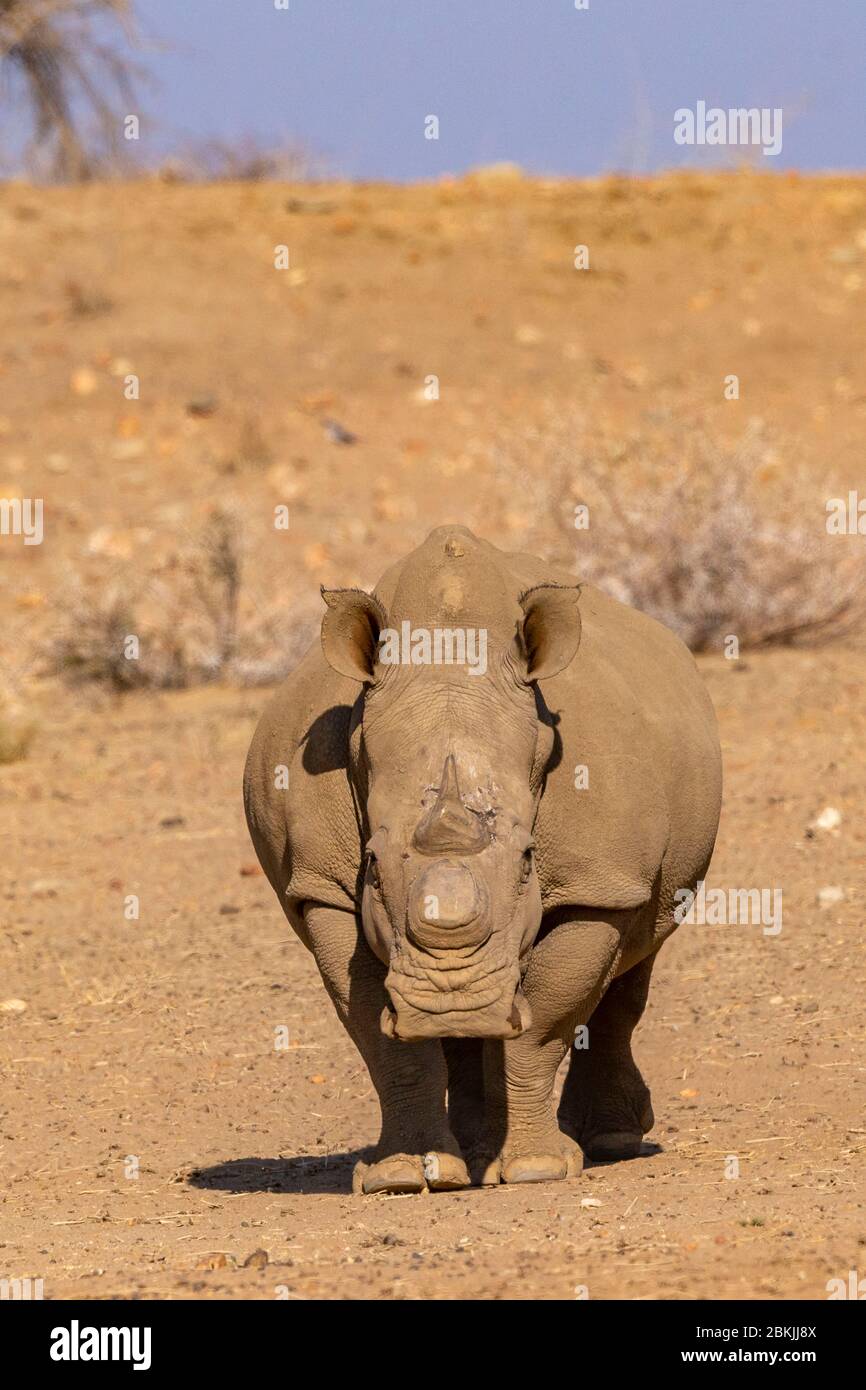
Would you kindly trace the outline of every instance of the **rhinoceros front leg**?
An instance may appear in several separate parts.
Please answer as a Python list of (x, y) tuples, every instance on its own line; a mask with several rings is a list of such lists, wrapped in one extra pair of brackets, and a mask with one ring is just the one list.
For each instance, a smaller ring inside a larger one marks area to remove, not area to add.
[(576, 1025), (588, 1021), (615, 972), (625, 935), (633, 920), (631, 913), (608, 913), (561, 921), (535, 944), (523, 981), (523, 990), (531, 1006), (533, 1023), (522, 1036), (502, 1043), (485, 1043), (485, 1078), (488, 1108), (488, 1140), (491, 1156), (483, 1181), (530, 1182), (562, 1179), (579, 1171), (582, 1161), (577, 1146), (558, 1126), (553, 1109), (553, 1093), (556, 1073), (573, 1038)]
[(446, 1111), (447, 1070), (441, 1044), (437, 1039), (409, 1044), (385, 1037), (379, 1023), (387, 1001), (384, 985), (386, 967), (373, 955), (352, 913), (311, 905), (305, 911), (305, 923), (316, 962), (338, 1015), (356, 1045), (368, 1069), (379, 1098), (382, 1121), (381, 1133), (371, 1165), (356, 1165), (353, 1187), (362, 1193), (413, 1192), (464, 1187), (469, 1185), (469, 1176), (458, 1145), (449, 1126)]

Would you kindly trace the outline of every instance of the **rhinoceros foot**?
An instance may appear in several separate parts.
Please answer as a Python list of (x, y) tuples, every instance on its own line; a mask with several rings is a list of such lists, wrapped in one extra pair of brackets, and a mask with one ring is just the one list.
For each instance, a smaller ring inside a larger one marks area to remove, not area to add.
[(393, 1154), (368, 1164), (360, 1162), (356, 1165), (353, 1176), (353, 1191), (365, 1195), (388, 1194), (416, 1194), (426, 1191), (442, 1191), (462, 1189), (470, 1185), (470, 1175), (462, 1159), (448, 1152), (430, 1151), (424, 1154)]
[(510, 1144), (497, 1160), (500, 1181), (507, 1184), (537, 1182), (560, 1181), (576, 1176), (581, 1172), (583, 1164), (582, 1153), (569, 1137), (550, 1128), (551, 1132), (539, 1137), (543, 1142), (533, 1144), (531, 1136), (527, 1136), (525, 1144)]
[(649, 1088), (631, 1057), (619, 1058), (604, 1068), (595, 1070), (587, 1062), (588, 1054), (574, 1054), (559, 1106), (558, 1118), (561, 1129), (578, 1143), (586, 1156), (595, 1161), (612, 1161), (632, 1158), (641, 1154), (644, 1137), (653, 1127), (654, 1119)]
[(613, 1161), (634, 1158), (640, 1154), (643, 1142), (643, 1133), (630, 1131), (614, 1131), (596, 1134), (584, 1140), (584, 1152), (592, 1161)]

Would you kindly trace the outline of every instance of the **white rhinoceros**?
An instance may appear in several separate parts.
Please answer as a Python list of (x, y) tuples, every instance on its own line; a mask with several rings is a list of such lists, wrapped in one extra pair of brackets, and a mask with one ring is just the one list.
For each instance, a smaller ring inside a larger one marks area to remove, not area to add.
[[(354, 589), (326, 591), (321, 637), (272, 699), (255, 733), (245, 771), (245, 805), (256, 852), (292, 926), (313, 954), (335, 1008), (367, 1065), (380, 1100), (383, 1126), (372, 1164), (356, 1168), (356, 1191), (392, 1192), (565, 1178), (578, 1170), (579, 1146), (592, 1158), (633, 1156), (653, 1123), (649, 1092), (632, 1058), (630, 1038), (645, 1005), (654, 956), (681, 916), (680, 903), (707, 871), (718, 825), (721, 794), (720, 751), (713, 709), (689, 650), (662, 625), (531, 555), (505, 553), (457, 525), (437, 528), (417, 550), (388, 570), (372, 595)], [(589, 1025), (572, 1052), (557, 1117), (553, 1109), (554, 1079), (579, 1025)]]

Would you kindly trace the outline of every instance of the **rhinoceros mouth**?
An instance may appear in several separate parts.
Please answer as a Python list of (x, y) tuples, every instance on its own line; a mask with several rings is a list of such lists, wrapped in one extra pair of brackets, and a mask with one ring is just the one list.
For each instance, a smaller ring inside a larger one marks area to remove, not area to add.
[(482, 986), (461, 989), (421, 988), (417, 980), (389, 973), (385, 984), (391, 1004), (382, 1011), (381, 1028), (387, 1036), (406, 1041), (440, 1037), (481, 1037), (506, 1039), (519, 1036), (532, 1022), (529, 1006), (519, 987), (519, 973), (515, 967), (506, 967), (486, 977)]

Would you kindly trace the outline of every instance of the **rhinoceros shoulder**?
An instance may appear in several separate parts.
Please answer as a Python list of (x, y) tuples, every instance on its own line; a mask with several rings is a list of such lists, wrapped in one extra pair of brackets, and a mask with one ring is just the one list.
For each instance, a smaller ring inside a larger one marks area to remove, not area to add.
[(303, 902), (313, 900), (348, 909), (354, 906), (361, 855), (359, 830), (347, 774), (349, 732), (359, 686), (331, 670), (316, 643), (269, 701), (256, 729), (248, 755), (244, 779), (244, 798), (248, 824), (259, 858), (293, 925), (303, 937), (301, 914)]

